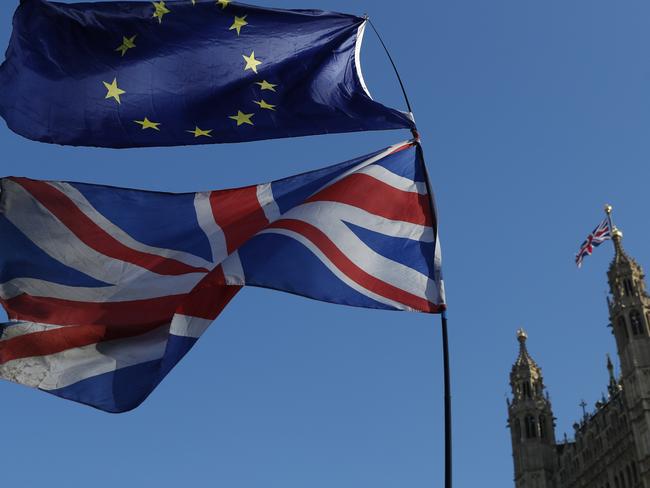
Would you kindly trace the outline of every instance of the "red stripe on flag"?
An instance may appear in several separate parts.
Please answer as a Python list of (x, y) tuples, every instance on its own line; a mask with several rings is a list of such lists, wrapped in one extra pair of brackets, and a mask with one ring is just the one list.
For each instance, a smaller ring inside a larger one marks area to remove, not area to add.
[(428, 195), (402, 191), (384, 183), (374, 177), (364, 174), (351, 174), (338, 182), (326, 188), (306, 200), (310, 202), (323, 201), (331, 201), (346, 204), (363, 209), (373, 214), (393, 220), (402, 221), (425, 226), (432, 226), (431, 203)]
[(352, 280), (366, 289), (381, 296), (405, 305), (413, 309), (426, 312), (433, 312), (440, 311), (440, 307), (423, 298), (419, 297), (385, 282), (366, 272), (355, 264), (318, 228), (305, 222), (296, 220), (283, 219), (274, 222), (271, 228), (286, 229), (300, 234), (308, 239), (322, 251), (335, 266)]
[(219, 266), (199, 282), (180, 305), (176, 311), (179, 314), (207, 319), (214, 320), (242, 287), (238, 286), (226, 285), (222, 268)]
[(173, 259), (135, 250), (123, 244), (101, 228), (87, 216), (61, 191), (44, 182), (35, 181), (24, 178), (11, 178), (30, 193), (46, 208), (53, 214), (84, 243), (98, 252), (115, 259), (136, 265), (162, 275), (179, 275), (199, 272), (206, 273), (208, 269), (194, 267)]
[(10, 319), (66, 326), (83, 325), (114, 325), (119, 326), (133, 324), (157, 324), (170, 322), (175, 310), (186, 295), (173, 295), (151, 299), (119, 302), (83, 302), (44, 297), (38, 297), (22, 294), (7, 300), (0, 300)]
[(136, 336), (153, 330), (163, 324), (135, 324), (126, 326), (110, 326), (94, 325), (65, 327), (41, 332), (37, 332), (23, 335), (4, 341), (0, 342), (0, 364), (13, 360), (30, 357), (50, 355), (70, 349), (77, 348), (97, 343)]
[(213, 216), (225, 235), (228, 253), (232, 253), (251, 237), (264, 228), (269, 223), (259, 203), (257, 196), (257, 186), (251, 186), (232, 190), (215, 191), (211, 193), (210, 200)]

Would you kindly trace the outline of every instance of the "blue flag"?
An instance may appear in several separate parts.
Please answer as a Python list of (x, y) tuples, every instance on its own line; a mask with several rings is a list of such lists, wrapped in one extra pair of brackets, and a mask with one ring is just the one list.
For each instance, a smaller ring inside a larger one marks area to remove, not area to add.
[(321, 11), (264, 9), (224, 0), (199, 0), (136, 2), (110, 2), (66, 4), (35, 0), (22, 0), (14, 18), (14, 29), (5, 61), (0, 68), (0, 113), (13, 131), (30, 139), (57, 144), (108, 147), (168, 146), (193, 144), (235, 142), (330, 133), (415, 127), (410, 115), (374, 102), (365, 87), (359, 63), (360, 46), (366, 21), (361, 17)]

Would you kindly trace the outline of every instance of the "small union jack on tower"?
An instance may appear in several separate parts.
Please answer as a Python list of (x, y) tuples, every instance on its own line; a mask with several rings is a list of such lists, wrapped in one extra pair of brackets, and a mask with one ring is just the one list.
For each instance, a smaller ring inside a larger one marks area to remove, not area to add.
[(594, 248), (597, 247), (604, 242), (612, 238), (612, 232), (611, 213), (612, 207), (606, 204), (605, 209), (607, 216), (587, 237), (586, 240), (582, 243), (578, 252), (575, 258), (576, 264), (579, 269), (582, 265), (582, 262), (585, 256), (592, 254)]

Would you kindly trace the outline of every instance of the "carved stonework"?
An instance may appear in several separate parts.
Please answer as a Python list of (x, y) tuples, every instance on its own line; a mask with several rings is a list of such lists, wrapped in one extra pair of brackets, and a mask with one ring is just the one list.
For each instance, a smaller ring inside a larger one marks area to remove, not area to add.
[(573, 441), (565, 435), (561, 442), (556, 442), (551, 402), (545, 391), (541, 369), (529, 354), (527, 347), (527, 335), (521, 328), (517, 333), (519, 353), (510, 373), (512, 399), (508, 399), (508, 424), (511, 434), (516, 488), (650, 488), (650, 298), (646, 291), (645, 275), (640, 265), (626, 253), (622, 246), (622, 233), (614, 228), (613, 233), (615, 256), (607, 272), (610, 291), (608, 305), (612, 331), (615, 338), (621, 369), (620, 377), (616, 377), (611, 359), (607, 357), (608, 395), (597, 402), (593, 410), (586, 410), (583, 403), (583, 418), (574, 424)]

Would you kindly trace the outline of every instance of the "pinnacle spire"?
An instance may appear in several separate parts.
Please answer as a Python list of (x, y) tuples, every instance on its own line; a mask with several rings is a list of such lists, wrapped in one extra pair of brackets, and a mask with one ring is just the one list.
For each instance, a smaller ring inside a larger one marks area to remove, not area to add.
[(619, 389), (619, 386), (614, 374), (614, 367), (609, 354), (607, 354), (607, 367), (609, 375), (608, 391), (610, 395), (614, 395)]
[(517, 359), (515, 363), (515, 367), (526, 366), (531, 366), (538, 367), (528, 352), (526, 345), (527, 338), (528, 338), (527, 334), (523, 328), (519, 328), (516, 334), (520, 345), (519, 354)]
[(610, 204), (606, 204), (604, 208), (609, 223), (611, 235), (615, 250), (615, 256), (614, 260), (612, 264), (617, 263), (628, 262), (628, 263), (632, 260), (622, 247), (623, 232), (617, 227), (613, 223), (611, 215), (613, 208)]
[(622, 243), (623, 234), (621, 230), (616, 227), (613, 227), (612, 232), (612, 239), (614, 244), (615, 250), (615, 257), (614, 262), (618, 263), (623, 262), (629, 262), (630, 258), (627, 254), (623, 248)]

